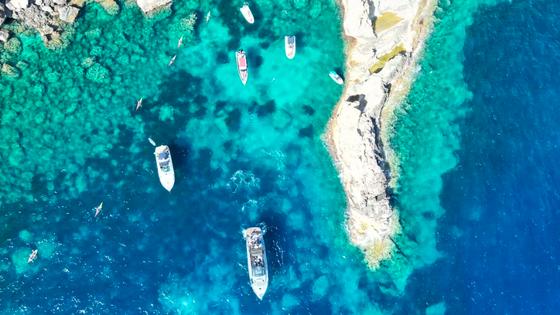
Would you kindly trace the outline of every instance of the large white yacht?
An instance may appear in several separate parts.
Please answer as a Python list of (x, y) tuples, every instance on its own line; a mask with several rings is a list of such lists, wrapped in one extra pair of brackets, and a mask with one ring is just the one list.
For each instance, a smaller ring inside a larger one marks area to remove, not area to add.
[(262, 230), (258, 227), (251, 227), (244, 230), (243, 234), (246, 241), (246, 245), (248, 264), (248, 269), (251, 286), (254, 292), (261, 301), (266, 292), (268, 285), (268, 273), (266, 251)]

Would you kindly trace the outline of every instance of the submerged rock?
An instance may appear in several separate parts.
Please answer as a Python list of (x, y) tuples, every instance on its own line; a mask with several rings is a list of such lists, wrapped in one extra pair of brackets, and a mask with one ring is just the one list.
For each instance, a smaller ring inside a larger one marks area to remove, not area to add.
[(19, 78), (20, 76), (20, 70), (16, 68), (16, 67), (6, 63), (4, 64), (3, 64), (1, 69), (0, 71), (4, 77), (5, 76), (12, 78)]
[(136, 0), (136, 1), (138, 5), (145, 15), (150, 15), (156, 12), (157, 11), (168, 7), (171, 6), (172, 1), (170, 0)]
[(7, 51), (13, 54), (17, 54), (21, 53), (22, 49), (22, 45), (20, 40), (18, 38), (14, 37), (12, 38), (11, 38), (5, 43), (4, 48)]
[(96, 63), (86, 70), (86, 78), (94, 82), (101, 83), (109, 83), (111, 80), (110, 73), (108, 69), (104, 67), (97, 63)]
[(108, 14), (113, 15), (117, 15), (119, 12), (120, 8), (118, 4), (115, 0), (96, 0), (96, 2), (100, 4), (105, 10)]

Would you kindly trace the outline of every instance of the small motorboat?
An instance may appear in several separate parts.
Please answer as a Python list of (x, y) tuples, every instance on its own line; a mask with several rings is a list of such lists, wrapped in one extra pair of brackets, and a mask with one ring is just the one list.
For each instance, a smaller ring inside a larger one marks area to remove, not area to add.
[(175, 180), (174, 170), (171, 156), (170, 151), (168, 146), (164, 145), (160, 145), (155, 148), (155, 154), (158, 171), (158, 175), (160, 182), (165, 189), (169, 191), (173, 188)]
[(342, 85), (344, 84), (344, 80), (342, 78), (338, 73), (334, 71), (330, 71), (329, 74), (329, 75), (333, 81), (335, 81), (337, 84)]
[(138, 111), (142, 106), (143, 98), (140, 98), (137, 102), (136, 106), (135, 111)]
[(38, 253), (38, 249), (33, 249), (31, 253), (28, 258), (28, 264), (32, 263), (33, 262), (37, 259)]
[(175, 54), (170, 60), (168, 64), (168, 66), (169, 66), (173, 65), (175, 61), (177, 56)]
[(243, 85), (245, 85), (247, 81), (248, 77), (248, 71), (246, 55), (244, 51), (240, 50), (236, 52), (236, 60), (238, 71), (239, 76)]
[(292, 59), (295, 57), (296, 51), (296, 37), (294, 36), (285, 36), (285, 53), (288, 59)]
[(206, 14), (205, 21), (208, 22), (209, 22), (209, 21), (211, 17), (211, 11), (210, 11)]
[(251, 11), (247, 2), (246, 1), (240, 9), (241, 12), (246, 21), (250, 24), (253, 24), (255, 20), (254, 21), (254, 17)]
[(182, 46), (183, 42), (183, 36), (181, 36), (178, 41), (177, 48), (180, 48)]
[(103, 202), (101, 202), (98, 206), (93, 209), (95, 209), (95, 213), (94, 217), (97, 217), (100, 213), (103, 207)]
[(257, 227), (251, 227), (244, 230), (243, 233), (246, 243), (249, 276), (252, 289), (257, 296), (261, 300), (266, 292), (268, 285), (268, 271), (265, 245), (262, 228)]

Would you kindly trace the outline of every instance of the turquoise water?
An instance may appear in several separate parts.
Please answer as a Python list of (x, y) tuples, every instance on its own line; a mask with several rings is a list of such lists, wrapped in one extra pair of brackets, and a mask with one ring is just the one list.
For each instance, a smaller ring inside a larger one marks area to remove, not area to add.
[[(68, 46), (57, 51), (46, 50), (38, 37), (28, 33), (12, 40), (0, 54), (0, 60), (18, 68), (17, 78), (0, 77), (0, 155), (4, 162), (0, 164), (0, 308), (4, 314), (76, 313), (175, 314), (410, 314), (553, 313), (558, 307), (557, 229), (549, 222), (558, 222), (557, 178), (553, 163), (558, 155), (555, 64), (558, 28), (559, 5), (541, 0), (498, 3), (492, 0), (440, 2), (436, 25), (421, 64), (422, 69), (408, 98), (398, 112), (391, 143), (401, 161), (394, 197), (404, 232), (398, 235), (395, 257), (373, 272), (367, 269), (361, 253), (349, 244), (344, 228), (344, 195), (320, 135), (342, 90), (327, 77), (331, 69), (343, 70), (343, 48), (338, 11), (333, 1), (251, 2), (257, 23), (247, 26), (238, 11), (241, 1), (175, 1), (172, 10), (146, 21), (135, 6), (120, 2), (120, 13), (111, 16), (96, 4), (89, 4), (70, 33)], [(256, 224), (265, 227), (271, 282), (264, 300), (259, 302), (249, 287), (242, 229)], [(171, 147), (177, 181), (171, 194), (158, 183), (150, 138)], [(248, 53), (249, 75), (247, 87), (240, 84), (233, 53), (241, 47)], [(297, 34), (298, 50), (295, 60), (284, 58), (283, 35)], [(26, 261), (33, 247), (40, 251), (33, 265)], [(103, 200), (104, 209), (96, 219), (92, 209)], [(134, 111), (137, 99), (144, 97), (143, 109)], [(184, 37), (184, 47), (176, 48), (179, 37)], [(166, 65), (176, 55), (175, 65)]]
[(407, 294), (416, 308), (440, 302), (449, 314), (557, 314), (559, 306), (558, 231), (556, 224), (559, 220), (558, 177), (556, 161), (560, 157), (558, 127), (558, 52), (560, 5), (553, 1), (534, 0), (505, 2), (479, 1), (443, 3), (437, 15), (439, 20), (422, 62), (422, 71), (399, 115), (392, 141), (402, 162), (396, 197), (403, 222), (402, 247), (411, 259), (410, 268), (421, 265), (408, 280)]
[[(1, 77), (1, 157), (0, 199), (1, 205), (0, 294), (1, 308), (8, 314), (71, 313), (225, 313), (372, 313), (379, 309), (398, 307), (377, 303), (378, 299), (392, 299), (381, 292), (395, 289), (388, 274), (368, 272), (361, 253), (349, 244), (344, 228), (344, 194), (320, 136), (342, 89), (327, 76), (331, 69), (342, 69), (344, 61), (338, 9), (333, 1), (258, 2), (252, 5), (257, 22), (247, 26), (239, 13), (240, 1), (174, 1), (173, 10), (150, 20), (144, 19), (136, 7), (121, 4), (120, 14), (111, 17), (95, 4), (87, 5), (66, 48), (55, 51), (46, 50), (35, 35), (20, 35), (0, 57), (20, 70), (20, 78)], [(248, 281), (242, 228), (259, 224), (266, 226), (271, 284), (263, 302), (259, 302), (251, 291)], [(169, 195), (158, 182), (150, 138), (170, 146), (176, 173), (175, 187)], [(233, 55), (238, 48), (246, 50), (250, 69), (247, 87), (240, 84)], [(296, 34), (299, 48), (294, 61), (284, 57), (283, 35)], [(39, 248), (38, 258), (32, 265), (26, 262), (32, 248)], [(92, 209), (103, 200), (104, 209), (96, 219)], [(133, 111), (138, 98), (145, 98), (141, 110)], [(178, 50), (177, 41), (184, 35), (185, 45)], [(168, 66), (169, 60), (176, 54), (175, 65)]]

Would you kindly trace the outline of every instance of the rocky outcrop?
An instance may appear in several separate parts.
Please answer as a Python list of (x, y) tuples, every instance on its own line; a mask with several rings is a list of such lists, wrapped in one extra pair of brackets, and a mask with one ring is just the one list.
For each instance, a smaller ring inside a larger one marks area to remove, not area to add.
[(73, 23), (75, 20), (79, 13), (79, 8), (72, 6), (65, 6), (61, 7), (57, 7), (60, 19), (65, 22), (69, 23)]
[[(5, 8), (0, 2), (0, 22), (4, 22), (7, 17), (13, 20), (28, 28), (36, 30), (41, 36), (46, 44), (51, 44), (55, 45), (60, 41), (60, 37), (66, 24), (73, 23), (80, 11), (80, 6), (74, 4), (68, 0), (10, 0), (5, 3)], [(2, 16), (6, 17), (3, 20)]]
[(381, 135), (386, 122), (382, 117), (383, 108), (393, 106), (399, 102), (409, 87), (423, 42), (430, 27), (436, 0), (342, 0), (343, 26), (347, 47), (345, 90), (331, 117), (326, 134), (326, 141), (338, 171), (347, 196), (347, 227), (351, 241), (363, 251), (370, 266), (377, 267), (380, 261), (390, 257), (394, 245), (391, 237), (399, 230), (399, 221), (397, 211), (392, 207), (389, 190), (390, 170), (386, 155), (386, 144)]
[(138, 5), (145, 15), (151, 15), (159, 10), (167, 8), (171, 5), (172, 1), (170, 0), (136, 0), (136, 1)]
[[(8, 20), (17, 22), (26, 27), (37, 31), (41, 36), (48, 47), (56, 47), (62, 44), (61, 35), (67, 25), (73, 23), (79, 15), (81, 8), (85, 5), (85, 0), (0, 0), (0, 27)], [(171, 6), (172, 0), (136, 0), (138, 5), (146, 16), (153, 15), (156, 11), (167, 8)], [(118, 3), (114, 0), (93, 0), (105, 9), (108, 14), (115, 15), (119, 13), (120, 9)]]
[(0, 30), (0, 42), (2, 43), (6, 43), (8, 40), (10, 36), (10, 33), (6, 30)]

